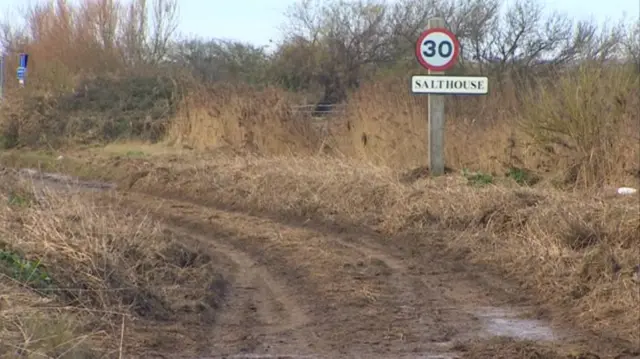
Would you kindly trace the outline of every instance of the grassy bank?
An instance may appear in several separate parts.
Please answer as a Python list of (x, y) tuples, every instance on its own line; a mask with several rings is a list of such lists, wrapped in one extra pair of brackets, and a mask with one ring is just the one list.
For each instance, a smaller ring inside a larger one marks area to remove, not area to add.
[[(197, 247), (189, 246), (174, 234), (164, 231), (162, 224), (149, 219), (144, 213), (131, 213), (119, 206), (117, 198), (102, 198), (79, 192), (56, 193), (23, 180), (6, 171), (0, 176), (0, 285), (3, 289), (0, 299), (0, 357), (36, 357), (77, 358), (130, 357), (149, 350), (171, 351), (186, 345), (185, 352), (195, 349), (202, 321), (213, 317), (216, 306), (224, 294), (210, 289), (213, 282), (223, 280), (217, 273), (215, 260), (197, 251)], [(183, 261), (188, 257), (192, 259), (186, 266)], [(210, 304), (205, 307), (200, 302)]]

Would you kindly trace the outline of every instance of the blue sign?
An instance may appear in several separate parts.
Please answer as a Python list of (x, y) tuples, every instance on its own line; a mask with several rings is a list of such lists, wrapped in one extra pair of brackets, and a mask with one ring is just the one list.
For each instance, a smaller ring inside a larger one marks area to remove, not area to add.
[(24, 80), (26, 71), (26, 68), (24, 67), (18, 67), (17, 70), (17, 76), (18, 80)]
[(25, 53), (21, 53), (20, 56), (20, 64), (19, 66), (26, 69), (28, 64), (28, 59), (29, 55)]

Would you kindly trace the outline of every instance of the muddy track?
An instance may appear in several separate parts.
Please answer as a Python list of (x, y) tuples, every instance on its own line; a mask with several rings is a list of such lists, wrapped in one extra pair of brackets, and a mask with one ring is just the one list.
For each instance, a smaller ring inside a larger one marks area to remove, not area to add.
[[(228, 346), (217, 348), (217, 352), (250, 352), (254, 354), (266, 354), (270, 352), (327, 357), (358, 357), (367, 353), (376, 357), (387, 354), (393, 358), (403, 352), (407, 355), (424, 350), (414, 344), (425, 339), (415, 334), (424, 331), (426, 323), (420, 323), (418, 298), (409, 269), (398, 259), (377, 250), (347, 242), (343, 239), (322, 234), (312, 230), (297, 228), (252, 216), (222, 211), (174, 201), (165, 201), (153, 212), (168, 221), (173, 229), (205, 243), (217, 254), (224, 254), (239, 266), (231, 281), (236, 291), (223, 315), (223, 320), (217, 324), (213, 334)], [(133, 201), (148, 206), (154, 198)], [(328, 266), (333, 269), (330, 276), (323, 275)], [(438, 352), (446, 346), (437, 346)], [(312, 262), (320, 258), (319, 263)]]
[(290, 343), (299, 346), (301, 341), (297, 331), (305, 326), (309, 321), (304, 309), (300, 306), (289, 289), (276, 278), (270, 274), (268, 268), (259, 264), (244, 253), (227, 244), (216, 236), (208, 236), (174, 224), (169, 230), (183, 238), (198, 242), (214, 256), (223, 256), (233, 263), (234, 268), (227, 276), (233, 287), (224, 307), (209, 335), (212, 340), (211, 352), (220, 355), (230, 355), (237, 353), (262, 351), (263, 352), (276, 351)]
[[(129, 207), (144, 207), (163, 219), (175, 230), (208, 244), (210, 250), (223, 254), (239, 265), (232, 281), (235, 292), (221, 320), (211, 334), (222, 340), (212, 353), (233, 353), (307, 355), (314, 357), (373, 357), (377, 358), (454, 357), (454, 347), (458, 343), (493, 335), (485, 331), (481, 315), (473, 312), (479, 308), (499, 306), (505, 303), (494, 300), (486, 290), (479, 288), (463, 273), (457, 274), (439, 266), (437, 262), (420, 263), (382, 246), (374, 239), (349, 233), (342, 235), (330, 231), (326, 233), (303, 226), (280, 223), (272, 220), (236, 212), (230, 212), (180, 201), (160, 199), (150, 196), (128, 194), (125, 201)], [(534, 327), (528, 335), (537, 340)]]
[[(586, 339), (568, 331), (553, 330), (545, 323), (521, 318), (519, 312), (530, 308), (514, 308), (512, 303), (521, 301), (517, 288), (487, 274), (472, 273), (466, 268), (439, 257), (439, 252), (423, 245), (421, 239), (382, 238), (363, 231), (351, 231), (292, 220), (250, 214), (132, 192), (116, 194), (103, 192), (104, 196), (134, 210), (143, 210), (162, 220), (170, 231), (210, 253), (213, 258), (225, 257), (231, 264), (224, 276), (231, 283), (227, 299), (214, 324), (205, 329), (208, 342), (201, 358), (301, 358), (453, 358), (466, 356), (459, 349), (465, 344), (503, 336), (555, 345), (580, 347)], [(70, 189), (53, 182), (42, 179), (44, 185), (61, 189)]]

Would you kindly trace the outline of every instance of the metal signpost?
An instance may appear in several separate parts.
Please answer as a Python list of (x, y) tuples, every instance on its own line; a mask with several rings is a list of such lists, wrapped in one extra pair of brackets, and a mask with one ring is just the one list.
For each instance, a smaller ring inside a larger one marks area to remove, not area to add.
[(28, 61), (28, 55), (29, 54), (24, 53), (20, 54), (20, 64), (16, 72), (18, 81), (21, 86), (25, 86), (26, 80), (27, 69)]
[(0, 101), (4, 100), (3, 99), (4, 91), (4, 80), (5, 58), (4, 54), (0, 51)]
[(444, 76), (446, 71), (454, 67), (461, 50), (460, 45), (455, 35), (445, 27), (444, 19), (434, 18), (429, 20), (427, 29), (420, 35), (416, 44), (416, 56), (419, 63), (428, 70), (429, 76), (412, 76), (411, 83), (412, 94), (428, 94), (429, 172), (434, 176), (443, 175), (445, 166), (444, 159), (445, 102), (443, 95), (484, 95), (488, 93), (488, 78), (482, 77)]

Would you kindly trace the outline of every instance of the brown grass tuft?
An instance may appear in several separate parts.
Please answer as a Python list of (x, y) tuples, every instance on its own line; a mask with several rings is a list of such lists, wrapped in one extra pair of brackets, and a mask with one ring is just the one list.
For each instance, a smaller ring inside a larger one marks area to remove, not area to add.
[(544, 83), (526, 92), (527, 98), (518, 114), (523, 132), (531, 138), (535, 147), (543, 156), (547, 170), (558, 172), (561, 181), (566, 184), (575, 185), (585, 188), (616, 184), (638, 168), (640, 152), (640, 104), (638, 89), (640, 85), (640, 76), (624, 68), (606, 68), (587, 65), (576, 70), (558, 77), (557, 81)]
[(293, 102), (284, 91), (270, 87), (259, 89), (248, 86), (226, 84), (209, 87), (194, 87), (182, 102), (180, 110), (173, 120), (172, 125), (168, 132), (168, 138), (170, 142), (200, 149), (209, 149), (223, 147), (272, 155), (300, 155), (316, 153), (321, 150), (323, 145), (321, 137), (313, 127), (310, 118), (292, 112)]
[[(219, 292), (221, 277), (215, 272), (215, 260), (164, 229), (162, 225), (151, 220), (143, 213), (130, 213), (118, 207), (116, 198), (91, 198), (89, 193), (57, 193), (5, 175), (0, 199), (0, 281), (5, 289), (0, 304), (0, 356), (23, 352), (50, 357), (80, 357), (81, 353), (87, 352), (86, 357), (117, 354), (124, 319), (126, 323), (125, 357), (140, 349), (141, 342), (155, 346), (176, 333), (157, 331), (167, 325), (176, 329), (202, 326), (203, 321), (211, 321), (224, 293)], [(155, 338), (145, 338), (149, 324), (154, 327)], [(30, 200), (21, 197), (20, 193), (30, 193)], [(174, 345), (170, 339), (165, 345)]]
[(426, 163), (427, 155), (427, 104), (426, 97), (413, 96), (409, 92), (408, 82), (401, 78), (392, 78), (364, 85), (356, 92), (349, 99), (344, 119), (335, 121), (331, 124), (331, 131), (335, 135), (341, 151), (351, 157), (379, 165), (390, 165), (407, 168), (417, 167)]

